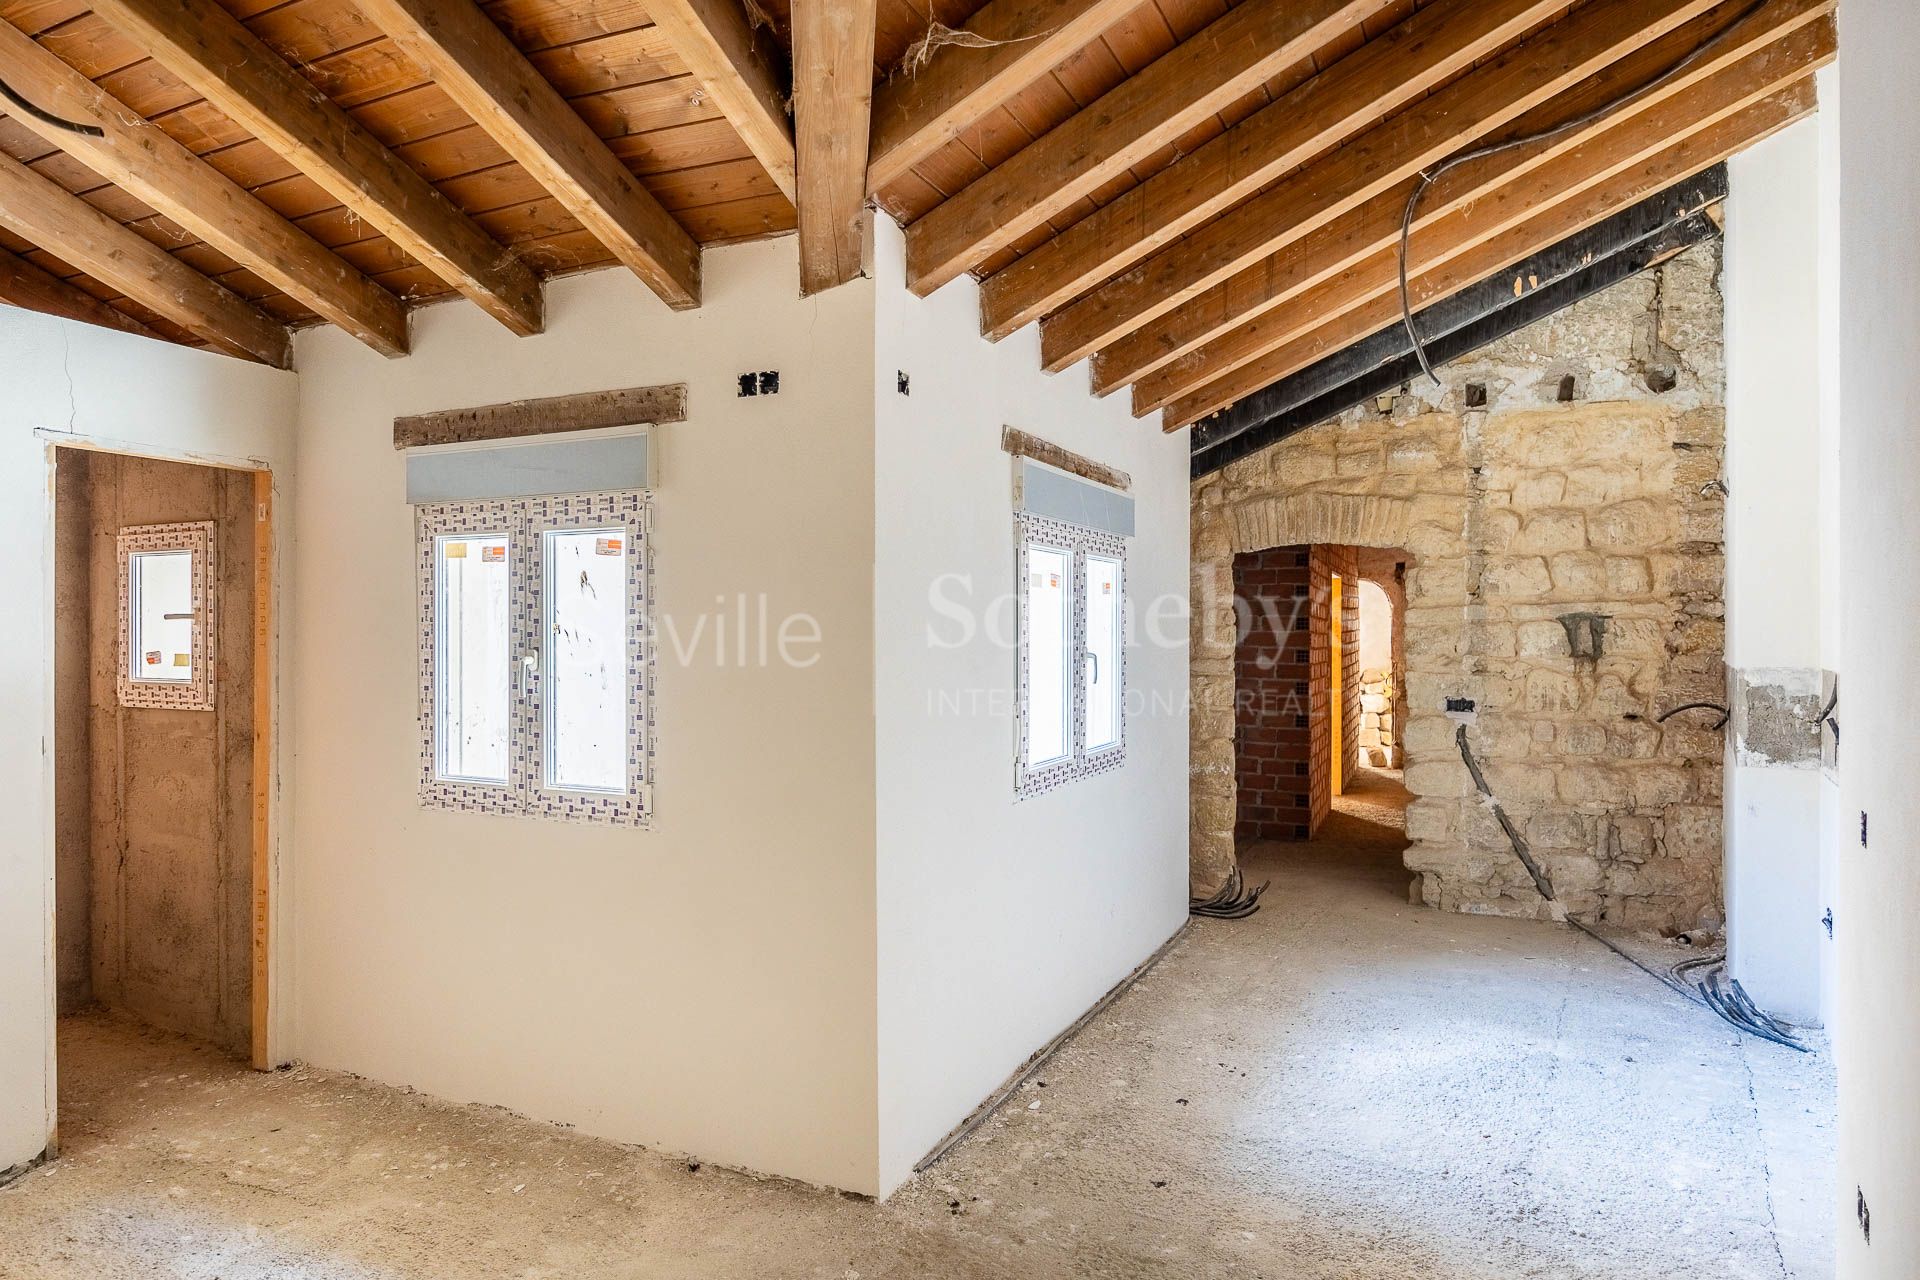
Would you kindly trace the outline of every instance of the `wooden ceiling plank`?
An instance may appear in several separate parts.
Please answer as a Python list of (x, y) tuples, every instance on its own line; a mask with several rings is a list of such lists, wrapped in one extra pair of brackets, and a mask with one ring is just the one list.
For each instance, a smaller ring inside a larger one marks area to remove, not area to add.
[(1515, 39), (1558, 7), (1559, 0), (1440, 0), (1130, 190), (982, 284), (982, 331), (996, 341), (1051, 311), (1383, 117), (1410, 104), (1425, 93)]
[[(1812, 79), (1805, 79), (1661, 150), (1654, 158), (1607, 184), (1537, 212), (1517, 225), (1409, 282), (1416, 310), (1461, 290), (1743, 149), (1813, 109)], [(1397, 290), (1379, 296), (1263, 355), (1170, 401), (1162, 425), (1170, 430), (1189, 424), (1401, 320)]]
[(472, 0), (358, 0), (359, 7), (432, 76), (443, 91), (671, 308), (686, 309), (699, 306), (701, 282), (700, 248), (593, 130)]
[(407, 319), (401, 303), (171, 138), (102, 91), (57, 56), (11, 25), (0, 21), (0, 76), (46, 110), (101, 129), (100, 138), (75, 133), (22, 114), (17, 118), (108, 181), (386, 356), (402, 356), (408, 351)]
[[(1140, 379), (1262, 313), (1286, 305), (1308, 289), (1349, 270), (1397, 242), (1412, 179), (1348, 211), (1210, 287), (1101, 349), (1093, 359), (1092, 384), (1099, 395)], [(1818, 22), (1832, 10), (1830, 0), (1779, 0), (1755, 16), (1770, 19), (1741, 29), (1683, 74), (1643, 97), (1631, 109), (1544, 144), (1511, 150), (1453, 170), (1426, 192), (1415, 227), (1423, 227), (1582, 146), (1598, 135), (1682, 94), (1782, 37)], [(1670, 38), (1646, 47), (1515, 124), (1522, 131), (1566, 119), (1607, 101), (1673, 64), (1676, 42), (1692, 48), (1699, 32), (1685, 27)]]
[(865, 234), (862, 227), (866, 188), (875, 32), (875, 0), (796, 0), (792, 9), (798, 222), (802, 295), (811, 295), (853, 279), (864, 271)]
[(90, 276), (147, 305), (160, 314), (231, 353), (279, 368), (290, 368), (290, 341), (283, 326), (142, 237), (8, 156), (0, 155), (0, 224), (53, 253)]
[(216, 0), (96, 0), (95, 10), (140, 43), (157, 60), (282, 155), (512, 331), (525, 335), (542, 329), (542, 299), (536, 277), (344, 111), (220, 7)]
[(1223, 16), (928, 213), (907, 229), (908, 285), (922, 297), (945, 284), (1285, 67), (1379, 8), (1386, 0), (1248, 0)]
[(1231, 210), (1049, 317), (1042, 325), (1043, 366), (1060, 371), (1123, 335), (1147, 324), (1205, 290), (1497, 130), (1624, 57), (1715, 7), (1716, 0), (1612, 0), (1587, 6), (1503, 52), (1499, 56)]
[(765, 49), (759, 43), (738, 0), (648, 0), (649, 15), (788, 200), (797, 199), (794, 133), (787, 111), (782, 80)]
[(52, 275), (10, 251), (0, 250), (0, 302), (63, 319), (109, 328), (144, 337), (159, 338), (153, 330), (90, 294)]
[(875, 93), (871, 152), (867, 180), (872, 193), (889, 186), (925, 157), (1044, 76), (1054, 67), (1138, 6), (1140, 0), (994, 0), (972, 16), (962, 29), (979, 44), (948, 44), (936, 49), (919, 68), (902, 67)]
[[(1557, 162), (1480, 192), (1472, 202), (1419, 224), (1409, 244), (1411, 274), (1428, 275), (1528, 221), (1538, 211), (1572, 199), (1628, 175), (1666, 164), (1662, 153), (1677, 142), (1713, 128), (1783, 90), (1834, 56), (1836, 41), (1832, 22), (1825, 21), (1790, 35), (1716, 75), (1689, 92), (1614, 123)], [(1272, 309), (1138, 380), (1132, 389), (1136, 414), (1147, 413), (1278, 349), (1333, 328), (1345, 313), (1386, 299), (1398, 306), (1398, 250), (1393, 244), (1279, 308)], [(1498, 267), (1472, 270), (1476, 280)]]

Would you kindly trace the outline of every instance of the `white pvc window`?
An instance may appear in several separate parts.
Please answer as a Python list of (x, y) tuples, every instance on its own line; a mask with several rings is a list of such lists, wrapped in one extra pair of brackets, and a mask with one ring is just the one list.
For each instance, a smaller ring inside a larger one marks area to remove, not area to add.
[(1031, 795), (1122, 762), (1124, 741), (1124, 545), (1116, 536), (1023, 514), (1017, 518), (1019, 591), (1018, 720), (1016, 783), (1019, 795)]
[(206, 711), (213, 709), (213, 561), (214, 549), (212, 521), (122, 528), (117, 539), (119, 583), (119, 651), (118, 692), (122, 706)]
[(650, 565), (645, 494), (625, 492), (425, 505), (418, 508), (421, 601), (422, 799), (432, 807), (640, 825), (648, 818), (650, 773), (647, 600)]

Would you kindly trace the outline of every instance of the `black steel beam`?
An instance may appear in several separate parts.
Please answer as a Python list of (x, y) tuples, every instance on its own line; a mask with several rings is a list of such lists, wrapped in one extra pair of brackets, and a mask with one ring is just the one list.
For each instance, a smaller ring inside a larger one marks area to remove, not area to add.
[[(1625, 279), (1719, 232), (1702, 210), (1727, 196), (1726, 166), (1717, 166), (1588, 228), (1525, 261), (1470, 286), (1416, 313), (1415, 323), (1431, 364), (1454, 360)], [(1404, 326), (1397, 323), (1247, 397), (1197, 423), (1191, 437), (1191, 474), (1196, 478), (1400, 386), (1419, 374), (1419, 364)]]

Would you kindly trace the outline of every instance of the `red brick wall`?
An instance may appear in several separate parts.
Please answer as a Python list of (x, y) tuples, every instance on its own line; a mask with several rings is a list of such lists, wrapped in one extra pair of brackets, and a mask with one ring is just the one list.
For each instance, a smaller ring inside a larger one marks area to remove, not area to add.
[(1236, 762), (1238, 789), (1236, 836), (1240, 839), (1304, 839), (1310, 834), (1311, 722), (1308, 690), (1310, 634), (1305, 628), (1310, 577), (1309, 548), (1295, 545), (1235, 557), (1233, 587), (1248, 620), (1236, 648)]

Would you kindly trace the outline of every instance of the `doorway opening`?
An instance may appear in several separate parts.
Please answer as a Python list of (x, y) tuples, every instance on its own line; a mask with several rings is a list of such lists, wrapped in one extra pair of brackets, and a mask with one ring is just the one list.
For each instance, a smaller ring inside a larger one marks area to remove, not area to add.
[(1366, 866), (1404, 888), (1405, 810), (1409, 797), (1402, 783), (1401, 726), (1405, 723), (1404, 674), (1405, 551), (1326, 544), (1299, 544), (1240, 554), (1234, 560), (1234, 587), (1241, 624), (1235, 654), (1236, 843), (1243, 848), (1275, 842), (1295, 852), (1338, 853), (1336, 860)]
[(99, 1045), (145, 1026), (185, 1035), (258, 1067), (268, 1066), (266, 956), (270, 671), (269, 633), (271, 484), (268, 473), (61, 446), (54, 449), (55, 973), (63, 1121), (73, 1075), (99, 1060)]

